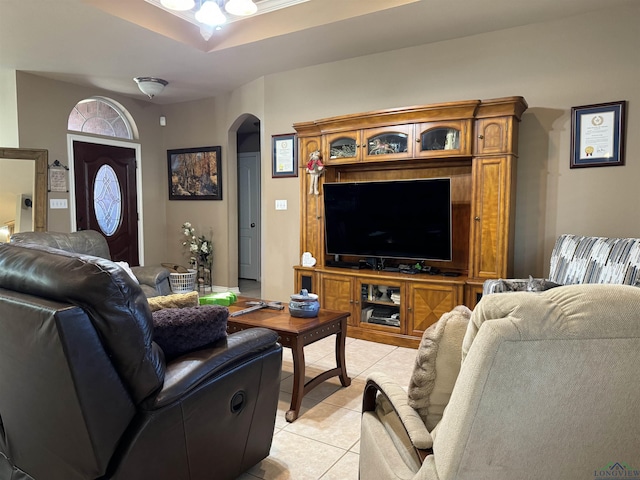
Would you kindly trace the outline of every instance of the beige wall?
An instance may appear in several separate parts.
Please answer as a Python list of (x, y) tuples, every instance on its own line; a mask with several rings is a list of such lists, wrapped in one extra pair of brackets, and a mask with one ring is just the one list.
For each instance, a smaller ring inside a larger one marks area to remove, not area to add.
[[(63, 82), (49, 80), (35, 75), (17, 72), (17, 100), (19, 131), (19, 148), (42, 148), (48, 150), (49, 163), (59, 160), (63, 165), (68, 165), (67, 142), (67, 120), (70, 112), (78, 101), (93, 96), (105, 96), (118, 102), (132, 115), (139, 133), (138, 141), (141, 145), (141, 171), (143, 190), (143, 225), (145, 264), (156, 264), (166, 257), (166, 194), (162, 186), (166, 184), (166, 155), (162, 147), (162, 131), (158, 121), (160, 108), (156, 105), (146, 101), (134, 99), (93, 88), (87, 88)], [(66, 232), (70, 230), (70, 211), (66, 209), (48, 209), (48, 230)], [(68, 194), (51, 192), (48, 198), (68, 198)]]
[[(186, 258), (182, 247), (181, 226), (186, 221), (191, 222), (198, 234), (212, 235), (214, 249), (213, 282), (215, 286), (223, 288), (233, 288), (238, 286), (237, 213), (237, 161), (236, 130), (248, 115), (252, 115), (263, 121), (263, 106), (264, 100), (263, 81), (262, 77), (225, 96), (213, 99), (165, 106), (164, 111), (167, 117), (167, 126), (164, 130), (164, 146), (168, 149), (221, 145), (222, 149), (222, 184), (223, 188), (221, 201), (169, 201), (167, 207), (168, 251), (173, 261), (184, 263)], [(266, 142), (261, 138), (260, 143), (263, 147), (263, 162), (261, 170), (262, 182), (265, 183), (270, 176), (271, 169), (266, 166), (264, 158)], [(263, 245), (263, 255), (268, 245), (266, 241)]]
[(167, 125), (164, 129), (164, 149), (171, 149), (214, 146), (222, 146), (222, 201), (168, 201), (166, 192), (168, 187), (166, 160), (163, 170), (164, 178), (161, 189), (166, 203), (167, 249), (170, 260), (183, 265), (187, 264), (186, 250), (180, 245), (184, 239), (180, 226), (189, 221), (196, 230), (197, 235), (204, 235), (212, 238), (214, 249), (214, 285), (228, 285), (228, 273), (229, 265), (226, 240), (230, 204), (228, 155), (225, 130), (219, 117), (222, 110), (218, 105), (219, 99), (208, 99), (206, 100), (165, 106), (163, 111), (167, 118)]
[(16, 88), (16, 70), (0, 69), (0, 145), (4, 147), (18, 147), (18, 124)]
[[(640, 50), (640, 6), (598, 13), (412, 48), (267, 76), (265, 91), (265, 123), (267, 135), (288, 132), (292, 123), (369, 110), (468, 99), (483, 99), (515, 95), (523, 95), (530, 104), (520, 126), (520, 154), (517, 184), (515, 276), (547, 275), (550, 251), (557, 236), (562, 233), (613, 236), (640, 236), (640, 217), (637, 184), (640, 179), (640, 136), (635, 134), (640, 127), (640, 62), (637, 55)], [(579, 169), (569, 169), (571, 106), (628, 100), (626, 166)], [(299, 263), (296, 233), (299, 226), (297, 181), (267, 179), (263, 197), (267, 203), (267, 226), (264, 296), (284, 299), (293, 290), (293, 275), (288, 267)], [(288, 212), (273, 211), (274, 198), (288, 198)], [(270, 155), (265, 155), (264, 162), (270, 162)]]
[[(290, 71), (263, 77), (225, 96), (161, 108), (151, 103), (19, 73), (18, 80), (20, 147), (49, 148), (49, 158), (66, 163), (66, 116), (79, 99), (99, 93), (117, 99), (130, 111), (140, 129), (143, 157), (145, 240), (148, 261), (184, 261), (180, 233), (182, 222), (191, 221), (202, 234), (213, 229), (214, 250), (214, 285), (230, 287), (237, 286), (237, 222), (235, 129), (248, 113), (261, 120), (262, 178), (262, 265), (263, 297), (285, 301), (293, 291), (293, 266), (299, 264), (299, 191), (297, 178), (271, 179), (271, 135), (293, 132), (291, 124), (336, 115), (428, 103), (522, 95), (530, 105), (521, 122), (516, 230), (515, 275), (546, 275), (548, 259), (555, 238), (562, 233), (619, 236), (640, 236), (640, 212), (636, 185), (640, 176), (640, 137), (634, 134), (640, 127), (640, 63), (637, 59), (640, 48), (640, 6), (607, 10), (566, 19)], [(571, 106), (628, 100), (626, 166), (569, 170)], [(223, 201), (207, 202), (167, 201), (166, 149), (222, 145), (223, 169)], [(50, 228), (69, 226), (50, 211)], [(288, 211), (274, 211), (275, 199), (288, 200)], [(167, 116), (167, 127), (161, 130), (156, 119), (161, 112)]]

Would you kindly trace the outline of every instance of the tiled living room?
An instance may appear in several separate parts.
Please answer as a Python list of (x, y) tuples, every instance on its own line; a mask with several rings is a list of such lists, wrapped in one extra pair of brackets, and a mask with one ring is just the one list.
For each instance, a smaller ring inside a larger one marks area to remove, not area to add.
[[(436, 0), (91, 0), (38, 1), (0, 0), (0, 480), (174, 480), (333, 479), (385, 480), (640, 479), (640, 384), (634, 381), (640, 361), (640, 212), (638, 208), (640, 80), (639, 0), (562, 0), (557, 2)], [(316, 317), (283, 319), (290, 310), (266, 309), (256, 316), (227, 317), (224, 309), (194, 300), (192, 289), (230, 301), (237, 293), (286, 306), (296, 296), (298, 309), (319, 307)], [(192, 282), (188, 308), (148, 311), (147, 305), (175, 300), (166, 265)], [(302, 355), (306, 369), (304, 381), (294, 375)]]
[[(366, 376), (373, 371), (387, 373), (404, 385), (408, 385), (415, 360), (416, 350), (348, 338), (346, 342), (347, 368), (352, 381), (350, 387), (342, 387), (336, 378), (327, 381), (303, 398), (301, 414), (293, 423), (286, 422), (285, 415), (291, 400), (292, 375), (293, 371), (290, 349), (284, 351), (281, 387), (274, 438), (270, 455), (240, 478), (246, 480), (255, 478), (268, 479), (293, 479), (356, 480), (358, 476), (360, 418), (362, 407), (362, 397)], [(330, 337), (304, 348), (309, 378), (326, 369), (335, 366), (335, 339)]]
[[(290, 406), (293, 380), (293, 365), (291, 349), (284, 349), (280, 392), (272, 449), (269, 456), (239, 478), (245, 480), (256, 478), (267, 479), (324, 479), (349, 480), (358, 478), (360, 415), (362, 408), (362, 396), (367, 375), (372, 372), (380, 372), (391, 376), (406, 388), (413, 370), (417, 349), (400, 347), (351, 338), (347, 338), (345, 350), (348, 376), (352, 379), (349, 387), (342, 387), (338, 378), (327, 380), (303, 398), (300, 416), (292, 423), (286, 422), (285, 415)], [(307, 380), (328, 369), (335, 367), (335, 337), (331, 336), (305, 347), (306, 376)], [(260, 282), (240, 278), (239, 289), (244, 297), (261, 298)]]

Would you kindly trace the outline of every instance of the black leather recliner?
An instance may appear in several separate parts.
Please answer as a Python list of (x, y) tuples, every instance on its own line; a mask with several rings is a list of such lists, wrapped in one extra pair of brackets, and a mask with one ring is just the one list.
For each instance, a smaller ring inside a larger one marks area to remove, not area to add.
[(166, 362), (162, 350), (152, 340), (153, 330), (152, 317), (145, 295), (131, 277), (111, 261), (37, 245), (0, 244), (0, 480), (147, 480), (233, 479), (268, 455), (271, 445), (278, 397), (282, 350), (273, 331), (257, 328), (235, 333), (206, 349), (196, 351)]
[[(92, 230), (83, 230), (76, 232), (67, 233), (55, 232), (22, 232), (13, 234), (10, 239), (10, 243), (23, 243), (44, 245), (79, 254), (91, 255), (110, 260), (112, 259), (108, 244), (104, 236), (99, 232)], [(131, 270), (140, 284), (141, 288), (147, 297), (162, 295), (167, 295), (172, 293), (169, 279), (170, 271), (159, 265), (157, 266), (130, 266)]]

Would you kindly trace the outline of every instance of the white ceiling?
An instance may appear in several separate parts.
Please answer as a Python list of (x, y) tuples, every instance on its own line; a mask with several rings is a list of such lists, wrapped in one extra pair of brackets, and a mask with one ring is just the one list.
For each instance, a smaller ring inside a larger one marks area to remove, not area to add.
[[(203, 41), (196, 27), (140, 0), (0, 0), (0, 67), (30, 72), (47, 77), (144, 99), (131, 78), (138, 76), (158, 76), (170, 82), (163, 93), (151, 101), (160, 104), (200, 99), (226, 92), (268, 74), (385, 51), (551, 20), (594, 10), (632, 4), (638, 0), (473, 0), (315, 0), (229, 25), (208, 42)], [(146, 8), (157, 10), (159, 17), (149, 13)]]

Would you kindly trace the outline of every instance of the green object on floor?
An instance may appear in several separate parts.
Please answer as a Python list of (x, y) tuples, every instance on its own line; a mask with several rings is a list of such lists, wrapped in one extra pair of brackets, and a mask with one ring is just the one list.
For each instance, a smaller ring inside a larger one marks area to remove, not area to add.
[(199, 305), (210, 305), (215, 304), (217, 305), (228, 306), (236, 302), (237, 298), (236, 294), (232, 292), (222, 292), (218, 293), (213, 293), (209, 294), (199, 297)]

